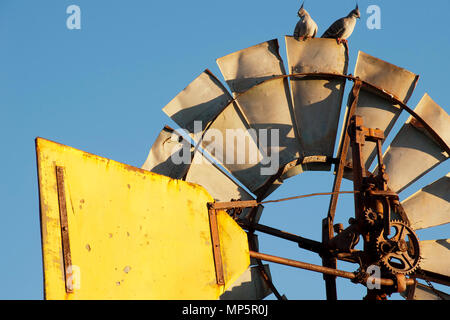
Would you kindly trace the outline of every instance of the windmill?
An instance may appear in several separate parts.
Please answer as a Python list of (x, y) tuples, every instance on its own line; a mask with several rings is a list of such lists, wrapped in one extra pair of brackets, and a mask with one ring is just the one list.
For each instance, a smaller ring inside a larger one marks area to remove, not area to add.
[[(384, 299), (393, 292), (399, 292), (409, 299), (447, 299), (448, 295), (435, 289), (432, 282), (450, 286), (450, 259), (449, 240), (420, 241), (414, 230), (450, 223), (450, 175), (445, 176), (401, 202), (399, 196), (404, 189), (447, 159), (450, 153), (450, 117), (427, 93), (413, 110), (407, 105), (419, 78), (416, 74), (360, 51), (353, 74), (348, 74), (348, 46), (333, 39), (313, 39), (299, 40), (286, 35), (287, 65), (282, 61), (277, 38), (225, 56), (216, 61), (231, 92), (208, 69), (201, 73), (163, 109), (183, 131), (165, 126), (155, 141), (141, 170), (40, 139), (37, 144), (46, 290), (48, 298), (127, 297), (130, 292), (138, 292), (137, 298), (194, 298), (261, 299), (272, 293), (283, 300), (272, 281), (267, 261), (323, 273), (329, 299), (337, 299), (336, 277), (346, 278), (357, 284), (368, 286), (366, 299)], [(335, 181), (326, 194), (332, 195), (328, 212), (324, 212), (322, 243), (258, 224), (265, 204), (290, 199), (266, 200), (285, 181), (306, 171), (330, 171)], [(107, 240), (101, 238), (88, 240), (87, 229), (108, 235), (109, 228), (127, 227), (138, 233), (143, 223), (157, 225), (146, 234), (158, 243), (158, 256), (144, 256), (151, 260), (143, 261), (135, 258), (145, 237), (136, 242), (117, 231), (129, 245), (124, 252), (108, 251)], [(257, 236), (259, 232), (295, 242), (301, 248), (319, 254), (324, 263), (320, 266), (260, 252)], [(107, 266), (111, 261), (110, 270), (102, 281), (111, 285), (112, 294), (93, 288), (73, 289), (71, 265), (84, 262)], [(334, 219), (343, 178), (353, 180), (355, 213), (346, 228)], [(176, 261), (167, 257), (167, 249), (179, 253), (181, 259), (188, 259), (183, 241), (198, 245), (199, 265), (192, 261), (188, 270), (180, 270)], [(127, 265), (120, 271), (115, 263), (132, 256), (139, 272), (131, 282), (140, 286), (138, 291), (130, 291), (125, 280), (119, 280), (112, 287), (113, 277), (131, 275), (136, 268)], [(383, 155), (382, 146), (403, 111), (410, 115)], [(182, 282), (192, 278), (192, 273), (198, 273), (205, 288), (184, 293)], [(346, 84), (353, 83), (348, 99), (341, 132), (338, 140), (339, 117)], [(355, 264), (355, 273), (336, 269), (338, 259)], [(160, 258), (170, 262), (149, 272), (145, 267)], [(105, 251), (94, 257), (93, 241)], [(91, 222), (83, 210), (99, 215)], [(236, 139), (243, 136), (245, 143), (235, 149)], [(375, 279), (369, 271), (375, 267), (381, 273)], [(363, 250), (354, 249), (360, 240), (363, 244)], [(152, 221), (145, 221), (144, 207)], [(176, 233), (158, 231), (171, 229), (171, 222)], [(268, 170), (275, 158), (276, 170)], [(182, 241), (178, 238), (181, 232), (187, 237)], [(418, 283), (417, 279), (425, 280), (428, 286)], [(88, 229), (85, 224), (94, 224), (96, 228)], [(380, 284), (376, 289), (369, 288), (370, 284)], [(199, 233), (206, 239), (199, 244)], [(113, 211), (112, 222), (106, 214)], [(173, 248), (162, 245), (171, 241)], [(337, 142), (339, 152), (333, 154)], [(74, 255), (69, 251), (75, 243)], [(152, 286), (153, 282), (166, 287)]]

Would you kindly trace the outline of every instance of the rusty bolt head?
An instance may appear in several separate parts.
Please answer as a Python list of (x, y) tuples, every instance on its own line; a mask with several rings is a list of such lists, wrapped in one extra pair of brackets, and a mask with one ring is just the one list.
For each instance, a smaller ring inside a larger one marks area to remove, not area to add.
[(335, 233), (338, 234), (344, 230), (343, 224), (339, 223), (340, 224), (335, 224), (333, 227)]

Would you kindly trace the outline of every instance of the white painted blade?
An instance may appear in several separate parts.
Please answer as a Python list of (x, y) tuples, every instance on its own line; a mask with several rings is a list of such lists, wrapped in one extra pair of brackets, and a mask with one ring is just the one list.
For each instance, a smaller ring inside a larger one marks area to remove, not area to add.
[(420, 245), (421, 255), (422, 259), (420, 263), (420, 266), (422, 270), (445, 276), (450, 278), (450, 239), (440, 239), (442, 240), (420, 241)]
[(422, 229), (450, 223), (450, 173), (445, 176), (420, 190), (406, 199), (401, 203), (405, 211), (413, 229)]
[[(389, 177), (388, 185), (390, 189), (398, 193), (403, 190), (415, 181), (442, 162), (448, 159), (448, 155), (441, 148), (438, 143), (419, 126), (413, 117), (410, 117), (393, 140), (383, 157), (383, 162), (386, 166), (386, 172)], [(427, 95), (425, 95), (416, 107), (415, 112), (425, 120), (441, 137), (450, 146), (450, 116)]]
[[(413, 92), (417, 83), (418, 79), (417, 75), (409, 71), (359, 51), (354, 73), (354, 76), (390, 93), (401, 101), (406, 103)], [(360, 91), (358, 102), (354, 115), (362, 116), (365, 127), (369, 128), (383, 130), (385, 137), (387, 137), (398, 118), (402, 110), (399, 105), (393, 103), (389, 100), (372, 90), (363, 86)], [(376, 144), (368, 141), (362, 148), (362, 152), (365, 167), (368, 171), (376, 155)], [(347, 163), (352, 163), (351, 146), (347, 155)], [(346, 174), (346, 177), (351, 177), (351, 174)]]
[[(177, 133), (172, 128), (165, 126), (158, 136), (151, 148), (142, 169), (170, 177), (174, 179), (182, 179), (185, 175), (189, 167), (193, 149), (189, 147), (190, 143), (187, 142)], [(187, 161), (184, 162), (175, 160), (175, 158), (182, 160), (183, 152), (187, 152), (190, 154), (185, 154)]]
[(200, 130), (203, 131), (208, 124), (229, 104), (232, 98), (228, 91), (223, 85), (209, 70), (205, 70), (171, 101), (162, 110), (182, 128), (186, 129), (189, 133), (194, 134), (194, 121), (201, 121), (201, 125)]
[[(274, 39), (230, 54), (221, 58), (217, 59), (217, 63), (236, 100), (237, 104), (251, 128), (256, 130), (259, 145), (266, 146), (261, 149), (266, 155), (273, 151), (280, 155), (279, 168), (299, 158), (299, 145), (295, 135), (291, 101), (288, 82), (287, 78), (277, 79), (272, 79), (285, 74), (284, 65), (280, 55), (278, 41)], [(278, 140), (274, 146), (271, 140), (273, 130), (278, 130)], [(259, 130), (268, 130), (267, 135)]]
[[(262, 277), (258, 268), (260, 267), (251, 267), (242, 275), (237, 280), (226, 292), (221, 295), (220, 300), (261, 300), (267, 296), (272, 293), (272, 292)], [(270, 278), (270, 272), (269, 265), (264, 265), (264, 269)]]
[(437, 294), (434, 290), (427, 286), (419, 283), (416, 283), (418, 284), (412, 286), (408, 286), (406, 291), (405, 292), (400, 294), (406, 299), (409, 300), (442, 300), (442, 298), (445, 300), (450, 300), (450, 295), (447, 294), (443, 292), (437, 290)]
[[(327, 77), (297, 77), (290, 80), (294, 109), (295, 120), (297, 125), (302, 157), (318, 156), (333, 157), (339, 118), (346, 80)], [(321, 73), (346, 74), (348, 65), (348, 54), (344, 45), (338, 45), (335, 39), (324, 39), (318, 38), (299, 41), (292, 37), (285, 36), (289, 69), (290, 74), (299, 73)], [(303, 165), (304, 170), (316, 170), (327, 171), (331, 169), (331, 163), (311, 163)]]

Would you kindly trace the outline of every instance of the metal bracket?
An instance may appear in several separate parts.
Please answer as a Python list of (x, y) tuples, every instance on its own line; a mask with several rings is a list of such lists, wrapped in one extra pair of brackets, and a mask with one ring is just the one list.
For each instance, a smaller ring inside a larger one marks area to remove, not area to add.
[(65, 283), (66, 293), (73, 293), (72, 274), (72, 266), (70, 246), (69, 240), (68, 221), (67, 214), (66, 199), (64, 181), (64, 168), (62, 167), (56, 166), (56, 173), (57, 189), (59, 206), (60, 222), (61, 229), (62, 249), (64, 265), (65, 279)]
[(216, 281), (218, 285), (225, 285), (222, 259), (220, 245), (220, 241), (218, 228), (217, 217), (217, 211), (213, 208), (212, 204), (208, 204), (209, 221), (210, 227), (212, 244), (213, 248), (213, 255), (215, 266), (216, 277)]

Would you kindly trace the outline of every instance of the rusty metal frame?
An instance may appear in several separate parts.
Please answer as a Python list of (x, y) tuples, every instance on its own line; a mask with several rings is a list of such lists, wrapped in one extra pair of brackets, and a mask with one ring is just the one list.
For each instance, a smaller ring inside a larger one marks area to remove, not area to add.
[(225, 285), (224, 276), (223, 265), (220, 246), (220, 240), (217, 219), (217, 213), (216, 209), (208, 205), (208, 211), (210, 228), (212, 245), (213, 249), (213, 255), (215, 267), (216, 277), (216, 281), (218, 285)]
[[(261, 266), (261, 260), (282, 264), (312, 271), (319, 272), (323, 274), (334, 278), (341, 277), (349, 279), (355, 282), (364, 284), (365, 278), (360, 275), (356, 272), (349, 272), (330, 267), (316, 265), (266, 254), (251, 250), (249, 251), (250, 257), (257, 260), (259, 266)], [(217, 222), (214, 218), (216, 214), (216, 210), (224, 210), (236, 208), (256, 207), (261, 204), (256, 201), (234, 201), (230, 202), (221, 202), (209, 203), (208, 206), (214, 254), (216, 266), (216, 271), (217, 281), (219, 284), (221, 273), (223, 278), (223, 272), (221, 264), (220, 247), (218, 244), (219, 238), (217, 227)], [(320, 242), (308, 239), (270, 227), (259, 224), (244, 222), (246, 221), (238, 221), (241, 227), (248, 230), (252, 234), (257, 231), (269, 234), (280, 238), (298, 243), (301, 248), (321, 254), (327, 250), (327, 247)], [(380, 284), (384, 286), (396, 286), (399, 280), (387, 279), (380, 279)], [(267, 281), (271, 288), (275, 288), (266, 273), (262, 272), (263, 279)], [(266, 202), (276, 202), (304, 197), (300, 196)], [(412, 285), (415, 279), (406, 279), (406, 285)], [(339, 260), (350, 261), (344, 257), (341, 257)], [(283, 298), (276, 292), (277, 297), (280, 299)]]
[[(393, 94), (379, 87), (352, 75), (348, 75), (331, 73), (316, 73), (295, 73), (277, 76), (262, 82), (249, 89), (250, 90), (269, 81), (274, 81), (283, 78), (315, 77), (344, 78), (355, 83), (352, 90), (353, 100), (343, 127), (344, 133), (344, 138), (339, 147), (338, 156), (336, 159), (326, 159), (327, 162), (335, 163), (336, 176), (333, 185), (333, 193), (327, 217), (323, 220), (322, 231), (322, 242), (326, 246), (328, 242), (334, 235), (333, 228), (333, 224), (339, 191), (345, 167), (345, 155), (347, 154), (350, 141), (347, 132), (350, 120), (355, 113), (359, 95), (361, 88), (365, 88), (373, 91), (380, 96), (389, 100), (407, 112), (415, 119), (416, 123), (423, 127), (446, 153), (450, 156), (450, 147), (434, 129), (420, 116), (410, 108), (401, 100)], [(264, 195), (264, 190), (268, 190), (271, 184), (282, 177), (288, 167), (302, 163), (304, 159), (300, 158), (279, 169), (276, 175), (272, 177), (264, 185), (254, 192), (257, 196), (258, 201), (254, 201), (250, 207), (254, 207), (261, 199), (260, 195)], [(324, 273), (324, 277), (327, 289), (327, 299), (336, 301), (337, 297), (335, 275)], [(325, 254), (322, 256), (324, 265), (336, 269), (337, 267), (337, 258)], [(204, 135), (220, 114), (220, 112), (205, 128), (196, 148), (200, 145)], [(236, 102), (238, 98), (247, 92), (243, 92), (235, 96), (224, 109)], [(385, 191), (381, 196), (394, 196), (396, 195), (388, 195), (389, 191)], [(235, 202), (227, 208), (234, 208), (237, 202)], [(418, 76), (416, 76), (415, 84), (417, 84)], [(239, 111), (243, 114), (242, 110), (238, 107)], [(404, 100), (407, 101), (409, 97)]]
[[(337, 164), (337, 169), (333, 185), (333, 194), (330, 200), (330, 204), (327, 216), (322, 223), (322, 242), (326, 247), (328, 243), (333, 237), (334, 235), (333, 229), (333, 225), (339, 194), (344, 172), (346, 157), (350, 144), (350, 137), (347, 130), (350, 120), (355, 113), (358, 102), (359, 94), (362, 87), (362, 82), (356, 79), (352, 91), (352, 102), (349, 111), (345, 120), (344, 131), (344, 138), (340, 149), (339, 160)], [(325, 286), (326, 284), (327, 300), (337, 300), (336, 278), (332, 276), (324, 276)], [(337, 262), (336, 258), (324, 255), (322, 261), (324, 266), (335, 268), (337, 267)]]
[[(267, 261), (303, 269), (321, 273), (331, 275), (335, 277), (341, 277), (356, 281), (359, 283), (364, 284), (366, 280), (364, 276), (362, 279), (358, 279), (358, 274), (354, 272), (349, 272), (332, 268), (311, 264), (303, 262), (275, 256), (253, 251), (250, 251), (250, 256), (262, 260)], [(382, 278), (378, 280), (382, 286), (392, 286), (397, 285), (397, 280)], [(415, 280), (411, 278), (405, 279), (406, 285), (411, 285), (415, 283)]]
[(68, 221), (67, 214), (66, 199), (64, 179), (64, 168), (56, 165), (56, 174), (57, 190), (59, 206), (60, 221), (61, 233), (62, 251), (64, 264), (65, 282), (65, 288), (67, 293), (73, 293), (73, 285), (71, 281), (72, 277), (72, 266), (70, 246), (69, 238)]
[(242, 221), (238, 221), (239, 225), (243, 228), (251, 232), (257, 231), (261, 232), (283, 239), (297, 243), (300, 248), (314, 252), (321, 254), (325, 249), (321, 242), (316, 241), (309, 239), (290, 233), (270, 227), (265, 225), (248, 223)]

